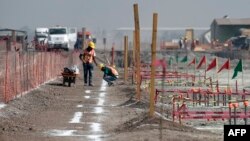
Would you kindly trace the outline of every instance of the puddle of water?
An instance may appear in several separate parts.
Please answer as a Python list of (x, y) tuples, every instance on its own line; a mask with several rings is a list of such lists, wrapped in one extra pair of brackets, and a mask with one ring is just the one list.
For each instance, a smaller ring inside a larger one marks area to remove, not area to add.
[(106, 89), (106, 87), (101, 87), (100, 91), (105, 91)]
[(91, 131), (96, 132), (102, 131), (101, 126), (101, 124), (99, 123), (93, 123), (90, 125)]
[(4, 108), (6, 105), (7, 104), (1, 103), (0, 104), (0, 109)]
[(107, 82), (103, 80), (101, 86), (100, 91), (106, 91)]
[(195, 127), (196, 129), (201, 130), (223, 130), (223, 127), (214, 127), (208, 126), (206, 127)]
[(102, 127), (103, 126), (99, 123), (93, 122), (82, 122), (79, 124), (88, 125), (89, 125), (90, 129), (89, 131), (93, 134), (90, 135), (98, 135), (93, 133), (94, 132), (103, 132)]
[(223, 127), (213, 126), (207, 126), (203, 127), (199, 126), (197, 127), (193, 127), (199, 130), (203, 130), (208, 131), (215, 133), (223, 133), (223, 129), (224, 131)]
[(102, 141), (101, 137), (103, 136), (100, 135), (88, 135), (87, 138), (95, 141)]
[(94, 109), (94, 113), (103, 113), (103, 108), (101, 107), (95, 107)]
[[(103, 106), (104, 101), (103, 97), (105, 97), (105, 92), (101, 92), (99, 95), (99, 97), (102, 97), (100, 98), (99, 99), (97, 105), (102, 106)], [(105, 91), (106, 89), (107, 82), (103, 80), (101, 86), (100, 91)]]
[(105, 97), (105, 94), (107, 93), (101, 92), (99, 95), (99, 97), (103, 97), (101, 98)]
[(43, 132), (47, 135), (51, 136), (66, 137), (85, 137), (91, 140), (98, 141), (102, 141), (102, 138), (105, 137), (109, 136), (110, 135), (102, 134), (104, 135), (100, 134), (96, 134), (90, 135), (92, 134), (84, 135), (77, 134), (77, 130), (61, 130), (53, 129), (55, 130), (50, 130), (46, 132)]
[(69, 123), (80, 123), (80, 119), (82, 118), (83, 113), (81, 112), (76, 112), (74, 115), (74, 116)]
[(77, 108), (82, 108), (84, 106), (82, 105), (77, 105)]
[(85, 94), (86, 92), (87, 94), (92, 92), (90, 91), (92, 90), (85, 90)]
[(89, 99), (91, 97), (89, 96), (84, 96), (84, 98)]
[(99, 99), (97, 105), (102, 106), (103, 106), (104, 103), (104, 99), (100, 98)]
[(74, 132), (78, 131), (76, 130), (51, 130), (45, 133), (48, 134), (51, 136), (72, 136)]

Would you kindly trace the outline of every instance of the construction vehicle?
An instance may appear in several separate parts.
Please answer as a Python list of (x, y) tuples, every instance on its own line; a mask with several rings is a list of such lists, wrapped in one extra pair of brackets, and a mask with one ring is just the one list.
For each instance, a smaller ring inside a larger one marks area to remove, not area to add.
[(248, 50), (250, 45), (250, 38), (247, 36), (243, 36), (244, 35), (240, 36), (232, 37), (227, 41), (230, 41), (232, 45), (233, 49), (237, 49)]
[[(83, 33), (81, 32), (77, 32), (77, 39), (74, 45), (74, 48), (77, 49), (82, 49), (82, 44), (83, 38), (82, 40)], [(95, 44), (97, 41), (97, 39), (90, 33), (92, 32), (87, 31), (85, 34), (85, 45), (89, 44), (88, 43), (88, 42), (93, 41)]]

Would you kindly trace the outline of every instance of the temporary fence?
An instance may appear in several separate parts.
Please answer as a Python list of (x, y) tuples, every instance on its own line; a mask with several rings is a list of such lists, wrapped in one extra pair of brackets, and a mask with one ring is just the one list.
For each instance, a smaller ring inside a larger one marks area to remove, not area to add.
[(189, 100), (193, 102), (193, 105), (197, 105), (197, 104), (201, 105), (202, 104), (206, 106), (218, 106), (222, 105), (224, 106), (232, 99), (238, 99), (245, 100), (250, 97), (250, 92), (244, 89), (242, 91), (229, 89), (225, 89), (223, 90), (219, 89), (216, 91), (212, 91), (211, 89), (201, 88), (182, 89), (184, 90), (178, 89), (166, 89), (168, 90), (156, 89), (155, 92), (155, 102), (156, 104), (159, 94), (165, 92), (171, 95), (172, 94), (176, 94), (182, 96), (186, 96), (184, 97), (191, 99)]
[[(155, 102), (157, 101), (157, 96), (161, 93), (166, 93), (159, 98), (163, 99), (166, 98), (171, 99), (172, 106), (171, 111), (172, 109), (172, 119), (174, 122), (177, 118), (181, 124), (183, 120), (209, 120), (207, 121), (213, 120), (215, 121), (219, 119), (224, 120), (228, 120), (231, 125), (234, 120), (234, 124), (238, 124), (235, 122), (239, 119), (243, 119), (246, 125), (249, 118), (250, 118), (250, 114), (248, 100), (250, 93), (246, 91), (235, 93), (237, 92), (228, 92), (230, 91), (212, 93), (208, 90), (197, 89), (181, 90), (175, 89), (177, 90), (168, 90), (156, 89), (156, 93)], [(230, 100), (223, 99), (219, 100), (219, 96), (224, 97), (228, 96), (235, 97)], [(214, 100), (211, 98), (213, 100), (208, 99), (211, 97), (214, 97)], [(217, 103), (220, 105), (215, 105), (212, 103)], [(215, 98), (218, 96), (218, 99)], [(162, 105), (163, 103), (159, 103)]]
[(78, 65), (80, 60), (78, 59), (79, 53), (75, 51), (71, 52), (64, 52), (58, 51), (54, 52), (38, 51), (12, 51), (0, 50), (0, 102), (8, 102), (14, 99), (19, 96), (22, 96), (25, 92), (29, 91), (50, 80), (59, 76), (64, 67), (70, 67), (73, 65)]
[[(182, 120), (188, 120), (193, 119), (198, 120), (196, 119), (207, 120), (213, 120), (215, 121), (219, 119), (223, 120), (227, 119), (229, 120), (229, 124), (232, 124), (232, 119), (234, 120), (234, 124), (236, 124), (236, 120), (239, 119), (244, 119), (245, 124), (247, 124), (247, 119), (250, 118), (250, 112), (248, 109), (249, 104), (247, 100), (231, 102), (229, 102), (228, 107), (225, 107), (224, 110), (222, 109), (217, 110), (213, 109), (206, 110), (202, 110), (188, 109), (188, 107), (186, 103), (188, 100), (183, 99), (183, 97), (177, 96), (179, 97), (174, 97), (173, 99), (172, 118), (174, 122), (176, 120), (174, 119), (179, 119), (179, 122), (182, 123)], [(183, 102), (182, 104), (178, 103), (181, 99)], [(241, 105), (241, 106), (238, 105), (242, 104)]]
[[(210, 69), (217, 67), (219, 64), (218, 60), (216, 56), (221, 56), (218, 54), (205, 52), (203, 53), (198, 52), (180, 51), (167, 52), (161, 51), (157, 53), (155, 49), (150, 52), (139, 52), (141, 51), (135, 47), (133, 54), (133, 65), (129, 70), (129, 75), (132, 79), (132, 84), (134, 84), (134, 79), (137, 86), (136, 91), (137, 99), (141, 101), (141, 91), (143, 90), (147, 93), (143, 96), (143, 100), (150, 101), (150, 116), (154, 109), (160, 110), (163, 115), (163, 105), (167, 113), (172, 110), (173, 121), (178, 117), (180, 121), (184, 119), (205, 119), (210, 120), (225, 119), (229, 119), (231, 125), (231, 119), (233, 118), (236, 125), (236, 119), (244, 119), (247, 125), (247, 119), (250, 118), (250, 110), (249, 112), (247, 97), (249, 98), (250, 94), (249, 92), (245, 90), (243, 86), (241, 87), (243, 90), (238, 90), (237, 80), (236, 83), (236, 88), (232, 91), (229, 79), (227, 85), (221, 84), (226, 82), (223, 80), (219, 86), (218, 72), (214, 73), (215, 71), (207, 73), (208, 69), (207, 64), (209, 60), (216, 60), (216, 65), (209, 65)], [(227, 57), (228, 58), (247, 58), (238, 56), (234, 54)], [(225, 108), (224, 111), (216, 111), (214, 106)], [(181, 104), (177, 101), (176, 96), (186, 102)], [(162, 93), (161, 100), (157, 104), (157, 99), (160, 93)], [(173, 100), (173, 105), (172, 109), (167, 103), (171, 102), (171, 97)], [(240, 101), (244, 103), (243, 106), (238, 107)], [(193, 105), (190, 111), (186, 108)], [(217, 80), (213, 81), (215, 75), (217, 76)], [(163, 58), (159, 60), (155, 58)], [(163, 89), (159, 89), (160, 85)], [(167, 89), (163, 88), (167, 85)], [(200, 108), (203, 110), (196, 110)], [(227, 70), (230, 70), (229, 66)], [(227, 89), (224, 89), (226, 85)], [(232, 64), (232, 66), (236, 64)]]
[[(185, 119), (185, 120), (196, 119), (207, 120), (228, 119), (230, 124), (232, 124), (232, 118), (235, 124), (238, 119), (244, 119), (246, 125), (247, 123), (247, 119), (250, 118), (250, 112), (248, 109), (248, 102), (247, 97), (249, 98), (250, 94), (247, 90), (243, 89), (242, 91), (238, 89), (237, 80), (236, 82), (236, 86), (234, 90), (228, 87), (224, 89), (218, 85), (218, 80), (216, 83), (216, 89), (213, 90), (212, 83), (212, 79), (209, 77), (210, 81), (203, 86), (196, 88), (191, 84), (191, 88), (187, 87), (183, 88), (177, 87), (169, 87), (166, 89), (161, 89), (155, 88), (155, 95), (154, 99), (156, 105), (158, 94), (166, 92), (165, 94), (161, 95), (161, 99), (167, 98), (168, 99), (172, 97), (173, 101), (172, 114), (174, 120), (177, 118), (180, 122)], [(166, 86), (172, 83), (175, 83), (173, 78), (177, 78), (185, 80), (189, 80), (186, 78), (191, 78), (192, 81), (194, 81), (194, 75), (186, 73), (182, 73), (166, 71), (167, 72), (156, 70), (154, 78), (157, 79)], [(150, 79), (151, 77), (150, 75), (151, 71), (146, 69), (141, 71), (141, 81)], [(216, 111), (212, 106), (217, 106), (225, 109), (222, 111)], [(187, 107), (193, 105), (193, 109), (192, 107), (189, 111)], [(163, 100), (159, 104), (164, 106)], [(197, 107), (204, 109), (202, 110), (197, 110)], [(241, 101), (243, 106), (238, 106)], [(181, 98), (182, 104), (179, 103)], [(180, 86), (178, 85), (171, 85), (174, 86)], [(150, 83), (146, 84), (150, 86)], [(178, 102), (176, 101), (178, 98)], [(206, 110), (204, 110), (206, 106)]]
[[(172, 85), (179, 83), (184, 84), (181, 86), (188, 85), (189, 82), (193, 84), (189, 84), (192, 85), (196, 84), (195, 83), (195, 77), (198, 77), (194, 75), (193, 74), (177, 72), (175, 71), (167, 71), (165, 75), (163, 75), (162, 70), (156, 70), (155, 73), (156, 71), (155, 79), (160, 79), (165, 78), (166, 82), (163, 83), (167, 84)], [(150, 80), (151, 76), (151, 71), (147, 69), (144, 68), (146, 67), (141, 67), (140, 80), (141, 80), (140, 84), (144, 81)], [(130, 69), (129, 72), (129, 76), (132, 77), (132, 82), (135, 77), (135, 73), (132, 71), (136, 69)], [(199, 77), (203, 77), (205, 76), (201, 76)]]

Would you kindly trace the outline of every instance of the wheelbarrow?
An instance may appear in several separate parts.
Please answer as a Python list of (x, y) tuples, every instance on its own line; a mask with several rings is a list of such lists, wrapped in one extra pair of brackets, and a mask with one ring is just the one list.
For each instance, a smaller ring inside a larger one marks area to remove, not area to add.
[(65, 85), (66, 81), (68, 83), (68, 87), (71, 87), (71, 83), (74, 83), (75, 85), (76, 78), (78, 74), (74, 73), (68, 73), (62, 72), (61, 74), (63, 77), (63, 85)]

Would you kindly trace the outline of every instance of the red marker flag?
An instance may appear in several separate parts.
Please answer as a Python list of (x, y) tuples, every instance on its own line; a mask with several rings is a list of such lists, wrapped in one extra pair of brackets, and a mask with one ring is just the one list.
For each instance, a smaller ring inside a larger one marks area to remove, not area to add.
[(224, 69), (229, 69), (230, 64), (229, 63), (229, 58), (219, 70), (217, 73), (218, 73)]
[(200, 67), (201, 67), (203, 63), (206, 63), (206, 56), (203, 56), (197, 67), (198, 70)]
[(209, 65), (206, 71), (208, 71), (214, 68), (215, 66), (216, 68), (216, 62), (217, 62), (215, 57)]
[(196, 57), (194, 57), (194, 59), (187, 65), (190, 66), (191, 64), (195, 64), (196, 60)]
[(154, 66), (161, 66), (165, 68), (166, 68), (166, 64), (164, 60), (162, 59), (158, 60), (157, 60), (154, 62), (153, 63)]

